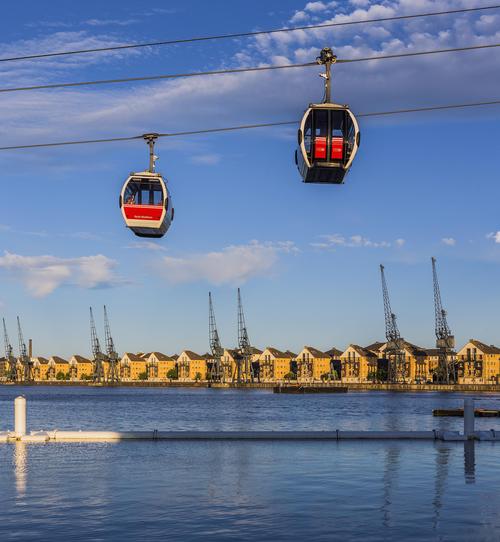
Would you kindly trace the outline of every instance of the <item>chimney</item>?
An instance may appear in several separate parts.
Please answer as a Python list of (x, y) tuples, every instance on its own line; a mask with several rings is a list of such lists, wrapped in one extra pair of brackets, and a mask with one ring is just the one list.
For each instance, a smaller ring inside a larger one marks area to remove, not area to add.
[(33, 343), (31, 338), (29, 339), (28, 354), (29, 358), (31, 359), (33, 355)]

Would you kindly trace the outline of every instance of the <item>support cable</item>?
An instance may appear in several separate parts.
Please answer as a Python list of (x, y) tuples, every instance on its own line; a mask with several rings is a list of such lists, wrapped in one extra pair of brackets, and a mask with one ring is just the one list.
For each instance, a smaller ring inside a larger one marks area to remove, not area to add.
[(217, 35), (151, 42), (126, 44), (120, 45), (87, 49), (83, 49), (10, 57), (0, 58), (0, 62), (6, 62), (38, 59), (82, 54), (114, 51), (149, 47), (162, 46), (228, 39), (253, 37), (266, 34), (285, 33), (303, 30), (330, 28), (375, 23), (448, 15), (476, 12), (499, 9), (500, 5), (490, 5), (480, 7), (455, 9), (442, 11), (413, 14), (349, 21), (326, 23), (293, 27), (249, 32), (231, 33)]
[[(469, 108), (496, 105), (500, 105), (500, 99), (488, 101), (422, 107), (402, 109), (389, 111), (371, 112), (357, 114), (356, 117), (372, 117), (424, 112)], [(159, 138), (178, 137), (194, 135), (200, 135), (252, 129), (292, 125), (298, 125), (298, 120), (276, 122), (241, 125), (207, 129), (154, 134)], [(0, 147), (0, 151), (5, 151), (22, 149), (56, 147), (75, 145), (119, 142), (137, 140), (142, 140), (145, 135), (136, 135), (136, 136), (66, 141), (6, 146)]]
[[(110, 79), (48, 84), (31, 86), (20, 87), (0, 88), (0, 93), (5, 93), (75, 87), (136, 82), (185, 78), (215, 75), (236, 74), (250, 72), (258, 72), (287, 69), (301, 68), (317, 66), (317, 62), (268, 66), (247, 67), (199, 72), (191, 72), (175, 74), (161, 74), (157, 75)], [(414, 52), (401, 53), (349, 59), (337, 59), (335, 63), (340, 64), (402, 58), (413, 57), (437, 54), (448, 53), (472, 51), (500, 47), (500, 43), (490, 44), (444, 49)]]

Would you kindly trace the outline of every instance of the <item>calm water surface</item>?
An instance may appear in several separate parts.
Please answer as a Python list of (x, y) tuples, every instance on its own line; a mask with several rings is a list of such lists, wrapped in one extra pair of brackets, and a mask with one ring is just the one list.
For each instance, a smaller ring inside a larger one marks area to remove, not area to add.
[[(21, 443), (0, 446), (0, 540), (367, 540), (500, 540), (500, 443), (365, 442), (343, 442), (140, 442), (28, 445)], [(274, 395), (265, 391), (183, 389), (0, 388), (0, 429), (12, 428), (12, 399), (22, 392), (28, 399), (30, 429), (277, 429), (461, 429), (462, 419), (432, 418), (432, 408), (462, 406), (464, 395), (431, 393), (409, 394), (374, 392), (310, 396)], [(500, 408), (500, 395), (480, 395), (479, 406)], [(498, 419), (475, 420), (481, 428), (500, 428)]]

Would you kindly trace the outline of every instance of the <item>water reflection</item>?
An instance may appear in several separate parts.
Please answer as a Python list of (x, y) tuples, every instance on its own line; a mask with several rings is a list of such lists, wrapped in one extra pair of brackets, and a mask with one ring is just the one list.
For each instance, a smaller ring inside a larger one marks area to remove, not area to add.
[(435, 531), (438, 528), (441, 517), (441, 510), (443, 505), (442, 501), (446, 488), (446, 483), (448, 476), (449, 463), (451, 451), (451, 448), (438, 446), (437, 445), (435, 458), (436, 462), (435, 493), (433, 502), (434, 514), (434, 519), (433, 526)]
[(464, 472), (465, 480), (466, 484), (474, 484), (476, 480), (475, 477), (475, 440), (468, 440), (464, 442)]
[(27, 444), (20, 441), (15, 441), (13, 458), (17, 497), (24, 497), (26, 492), (27, 476), (28, 465), (27, 462)]
[(391, 512), (393, 487), (397, 481), (398, 477), (399, 466), (401, 450), (399, 446), (391, 446), (387, 448), (383, 478), (383, 504), (381, 508), (383, 518), (382, 519), (383, 526), (388, 528), (391, 524)]

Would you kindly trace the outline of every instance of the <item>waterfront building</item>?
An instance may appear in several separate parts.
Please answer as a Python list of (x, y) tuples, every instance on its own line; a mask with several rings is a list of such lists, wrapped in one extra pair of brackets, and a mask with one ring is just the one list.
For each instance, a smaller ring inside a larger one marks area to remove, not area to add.
[(472, 338), (466, 343), (462, 349), (458, 351), (456, 356), (458, 373), (458, 384), (497, 384), (500, 380), (500, 348), (493, 345), (488, 345)]
[(297, 380), (300, 382), (313, 382), (332, 377), (331, 359), (330, 354), (310, 346), (305, 346), (296, 357), (297, 363)]
[(285, 380), (285, 377), (291, 376), (293, 374), (292, 369), (293, 356), (289, 352), (284, 352), (272, 347), (266, 347), (259, 357), (259, 364), (260, 382), (275, 382)]
[(69, 370), (70, 366), (69, 361), (65, 359), (58, 356), (51, 356), (48, 362), (48, 366), (47, 379), (50, 380), (61, 379), (61, 380), (69, 378)]
[(204, 357), (189, 350), (184, 350), (179, 356), (177, 361), (178, 367), (179, 380), (184, 381), (206, 380), (207, 376), (207, 361)]
[(148, 380), (164, 381), (169, 380), (167, 374), (172, 370), (176, 370), (176, 360), (169, 356), (160, 352), (151, 352), (143, 356), (147, 361), (147, 374)]
[(223, 382), (232, 382), (235, 377), (237, 365), (236, 366), (236, 361), (238, 353), (236, 349), (225, 349), (221, 360), (222, 366), (222, 378)]
[(74, 367), (76, 367), (76, 373), (75, 378), (80, 381), (83, 380), (87, 380), (92, 378), (93, 368), (91, 360), (79, 355), (74, 355), (69, 359), (70, 369), (74, 371)]
[(48, 379), (49, 365), (49, 360), (44, 357), (39, 356), (31, 358), (33, 365), (33, 377), (35, 381), (43, 381)]
[(377, 380), (378, 357), (375, 353), (356, 344), (350, 344), (346, 350), (340, 355), (341, 363), (342, 381), (349, 383), (359, 383), (373, 381)]
[(126, 352), (122, 357), (119, 363), (121, 379), (125, 381), (133, 381), (146, 380), (147, 376), (147, 360), (142, 355)]

